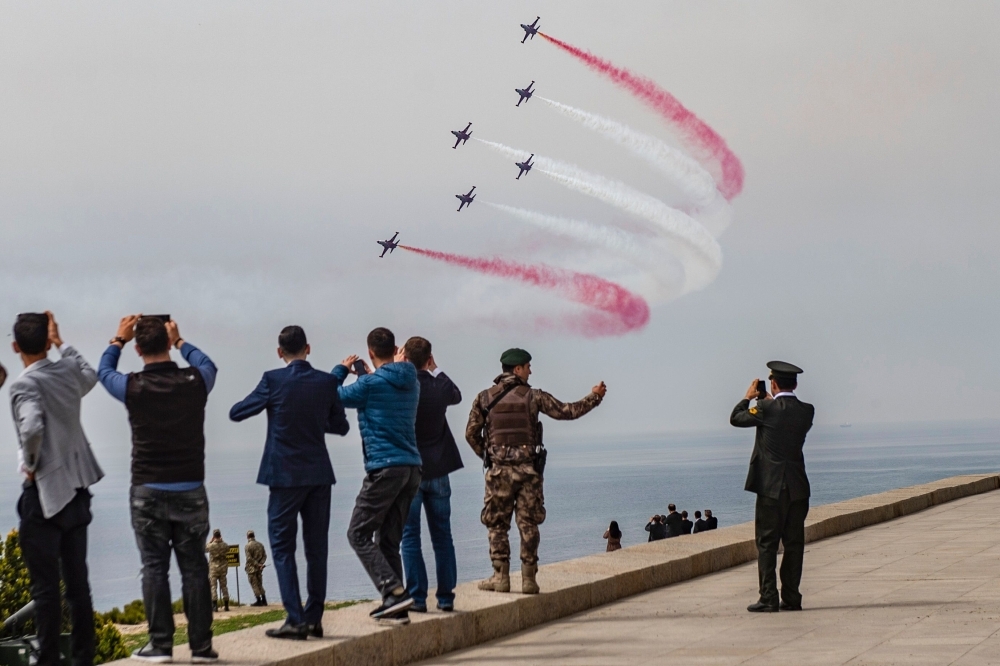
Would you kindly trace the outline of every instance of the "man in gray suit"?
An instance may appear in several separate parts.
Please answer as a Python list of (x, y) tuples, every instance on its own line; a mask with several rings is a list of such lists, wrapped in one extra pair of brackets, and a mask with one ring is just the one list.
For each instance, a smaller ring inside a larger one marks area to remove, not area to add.
[[(63, 344), (56, 321), (50, 311), (43, 314), (20, 314), (15, 322), (13, 347), (26, 368), (10, 386), (13, 419), (20, 446), (20, 470), (25, 479), (18, 509), (20, 520), (20, 544), (31, 578), (31, 595), (36, 604), (36, 627), (40, 645), (38, 666), (58, 666), (61, 615), (60, 590), (61, 571), (72, 618), (72, 666), (90, 666), (94, 661), (95, 639), (92, 602), (87, 569), (87, 527), (91, 521), (89, 486), (104, 477), (80, 424), (81, 399), (97, 384), (97, 374), (72, 346)], [(52, 345), (58, 348), (62, 359), (54, 362), (47, 358)]]

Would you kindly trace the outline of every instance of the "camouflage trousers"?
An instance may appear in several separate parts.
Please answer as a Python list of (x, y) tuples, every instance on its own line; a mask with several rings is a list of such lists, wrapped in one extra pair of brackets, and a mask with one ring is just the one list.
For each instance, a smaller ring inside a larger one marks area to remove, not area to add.
[(261, 597), (265, 596), (265, 593), (262, 582), (262, 571), (258, 571), (253, 573), (247, 573), (250, 585), (255, 596), (256, 597)]
[(210, 567), (209, 574), (209, 580), (211, 588), (211, 597), (213, 602), (218, 600), (218, 592), (217, 587), (221, 589), (222, 598), (227, 601), (229, 597), (227, 575), (228, 569), (217, 570)]
[(544, 522), (546, 515), (543, 492), (543, 481), (530, 463), (514, 465), (494, 465), (486, 472), (484, 507), (481, 514), (481, 522), (488, 528), (491, 560), (510, 561), (510, 547), (508, 535), (511, 525), (511, 516), (514, 515), (520, 534), (520, 558), (523, 563), (536, 564), (540, 537), (538, 526)]

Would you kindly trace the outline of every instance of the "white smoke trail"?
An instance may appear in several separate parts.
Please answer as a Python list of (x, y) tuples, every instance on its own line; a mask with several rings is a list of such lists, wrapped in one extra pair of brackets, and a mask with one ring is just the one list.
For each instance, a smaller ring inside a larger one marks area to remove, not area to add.
[[(685, 291), (692, 291), (703, 287), (713, 280), (721, 268), (722, 254), (719, 244), (704, 226), (688, 215), (667, 205), (658, 199), (638, 191), (623, 183), (588, 172), (573, 165), (535, 154), (534, 162), (536, 170), (569, 188), (598, 199), (649, 222), (654, 230), (690, 252), (680, 252), (687, 273)], [(515, 160), (524, 160), (528, 153), (499, 143), (478, 139), (474, 139)]]
[(668, 250), (656, 237), (642, 238), (620, 229), (568, 218), (552, 216), (533, 211), (491, 202), (483, 202), (488, 206), (507, 213), (546, 231), (609, 251), (633, 264), (638, 264), (641, 269), (652, 277), (649, 286), (641, 291), (649, 300), (663, 301), (678, 295), (684, 284), (684, 274), (680, 266), (664, 257)]

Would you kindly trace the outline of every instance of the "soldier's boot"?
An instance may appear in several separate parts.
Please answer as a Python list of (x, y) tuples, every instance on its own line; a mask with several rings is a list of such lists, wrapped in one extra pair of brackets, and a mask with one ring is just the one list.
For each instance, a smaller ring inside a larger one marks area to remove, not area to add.
[(230, 610), (229, 605), (229, 599), (227, 598), (225, 599), (224, 600), (224, 610), (228, 612)]
[(261, 595), (261, 606), (267, 606), (268, 604), (266, 597), (266, 593)]
[(540, 590), (535, 578), (537, 571), (537, 564), (531, 564), (523, 563), (521, 572), (522, 580), (522, 593), (527, 594), (538, 594)]
[(255, 596), (255, 602), (249, 605), (256, 607), (261, 606), (261, 601), (260, 596)]
[(219, 604), (218, 600), (214, 600), (213, 602), (214, 606), (214, 612), (219, 612)]
[(478, 584), (479, 590), (502, 592), (510, 592), (509, 562), (498, 560), (493, 560), (494, 573), (492, 577), (483, 581)]

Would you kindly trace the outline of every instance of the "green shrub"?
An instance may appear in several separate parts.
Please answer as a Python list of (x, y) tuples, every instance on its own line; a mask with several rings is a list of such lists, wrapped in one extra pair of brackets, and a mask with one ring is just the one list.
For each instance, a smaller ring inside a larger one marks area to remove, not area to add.
[(116, 606), (112, 610), (102, 614), (103, 619), (117, 624), (128, 625), (136, 625), (144, 623), (146, 619), (143, 602), (142, 600), (137, 599), (127, 603), (121, 611)]
[[(17, 530), (12, 530), (5, 539), (0, 556), (0, 620), (8, 617), (30, 601), (30, 577), (20, 549)], [(114, 624), (95, 613), (94, 617), (96, 636), (96, 647), (95, 664), (99, 664), (128, 656), (122, 636)], [(68, 609), (64, 600), (62, 631), (69, 631)], [(19, 630), (18, 635), (33, 632), (33, 622), (29, 622)], [(3, 637), (14, 635), (7, 631)]]

